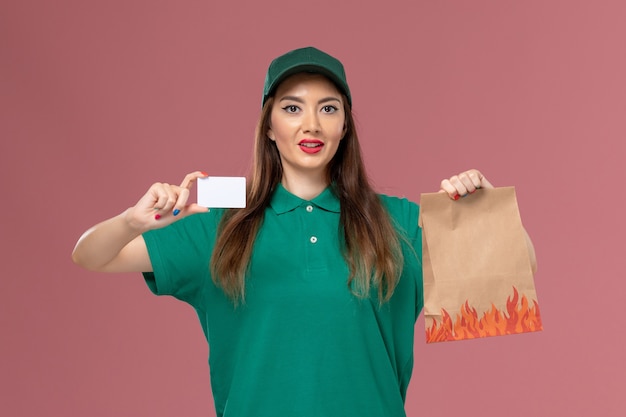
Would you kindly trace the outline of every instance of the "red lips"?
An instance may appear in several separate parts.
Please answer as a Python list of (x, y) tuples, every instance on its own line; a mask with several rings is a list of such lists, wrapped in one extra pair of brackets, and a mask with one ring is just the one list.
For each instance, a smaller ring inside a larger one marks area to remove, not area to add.
[(321, 140), (315, 139), (302, 139), (298, 144), (301, 150), (306, 153), (311, 154), (318, 153), (316, 152), (322, 151), (321, 150), (324, 145), (324, 144)]

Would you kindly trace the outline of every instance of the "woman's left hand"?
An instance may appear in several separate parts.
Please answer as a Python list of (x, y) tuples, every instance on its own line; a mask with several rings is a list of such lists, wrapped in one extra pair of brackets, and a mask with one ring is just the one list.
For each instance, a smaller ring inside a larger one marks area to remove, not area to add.
[(439, 192), (446, 192), (450, 198), (457, 201), (460, 198), (473, 193), (480, 188), (494, 188), (493, 186), (481, 172), (475, 169), (471, 169), (446, 179), (442, 180)]

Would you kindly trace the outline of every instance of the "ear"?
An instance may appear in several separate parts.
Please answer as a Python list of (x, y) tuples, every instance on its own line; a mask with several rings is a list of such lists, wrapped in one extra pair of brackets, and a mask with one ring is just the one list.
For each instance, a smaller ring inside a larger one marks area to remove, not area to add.
[(269, 139), (273, 141), (275, 141), (275, 136), (272, 130), (273, 129), (268, 129), (268, 130), (266, 134)]

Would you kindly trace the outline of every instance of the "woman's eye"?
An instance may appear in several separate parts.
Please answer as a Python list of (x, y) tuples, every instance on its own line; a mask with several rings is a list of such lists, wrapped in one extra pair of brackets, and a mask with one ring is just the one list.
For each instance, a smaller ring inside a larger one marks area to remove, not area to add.
[(283, 111), (284, 110), (289, 113), (294, 113), (298, 111), (298, 107), (294, 105), (289, 105), (284, 107), (283, 106)]
[(322, 108), (322, 111), (326, 113), (333, 113), (338, 110), (337, 107), (331, 105), (327, 105)]

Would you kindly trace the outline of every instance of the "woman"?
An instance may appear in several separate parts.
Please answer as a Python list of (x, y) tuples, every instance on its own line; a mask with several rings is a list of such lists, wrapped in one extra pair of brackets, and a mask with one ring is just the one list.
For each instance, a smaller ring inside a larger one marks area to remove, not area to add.
[[(404, 417), (404, 400), (413, 365), (414, 323), (423, 305), (421, 265), (421, 232), (417, 224), (418, 206), (408, 200), (375, 194), (366, 177), (351, 111), (351, 95), (341, 62), (314, 48), (301, 48), (274, 59), (267, 72), (261, 116), (257, 127), (254, 159), (245, 209), (207, 209), (187, 202), (193, 182), (207, 174), (198, 171), (187, 175), (180, 186), (155, 183), (135, 206), (85, 232), (73, 252), (74, 261), (87, 269), (110, 272), (143, 272), (149, 288), (157, 294), (169, 294), (194, 306), (210, 346), (211, 381), (217, 416), (285, 416)], [(442, 181), (441, 190), (454, 199), (479, 189), (493, 187), (479, 171), (471, 170)]]

